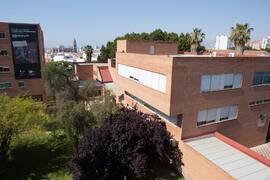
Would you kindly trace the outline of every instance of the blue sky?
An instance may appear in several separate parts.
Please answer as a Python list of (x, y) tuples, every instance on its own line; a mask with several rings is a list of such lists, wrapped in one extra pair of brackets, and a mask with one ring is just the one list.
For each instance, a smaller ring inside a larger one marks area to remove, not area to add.
[(53, 47), (60, 44), (70, 47), (75, 37), (79, 46), (90, 44), (95, 45), (105, 44), (109, 40), (113, 40), (116, 36), (120, 36), (128, 32), (150, 32), (158, 28), (171, 32), (181, 33), (182, 32), (191, 32), (194, 27), (202, 28), (204, 33), (206, 33), (205, 45), (210, 46), (214, 46), (215, 36), (219, 34), (230, 34), (230, 27), (235, 26), (236, 23), (249, 23), (254, 29), (251, 36), (252, 40), (260, 40), (265, 36), (270, 35), (270, 25), (269, 21), (270, 13), (270, 0), (176, 0), (76, 0), (13, 0), (11, 1), (5, 1), (1, 3), (0, 22), (17, 22), (40, 23), (44, 33), (45, 43), (45, 47)]

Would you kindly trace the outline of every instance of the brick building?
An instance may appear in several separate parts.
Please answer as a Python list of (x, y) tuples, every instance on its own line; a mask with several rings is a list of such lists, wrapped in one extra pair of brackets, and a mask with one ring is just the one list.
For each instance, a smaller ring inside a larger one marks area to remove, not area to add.
[[(136, 41), (118, 40), (117, 44), (116, 61), (109, 60), (109, 65), (114, 64), (113, 66), (109, 66), (110, 71), (117, 88), (117, 96), (123, 104), (136, 105), (142, 111), (159, 115), (167, 123), (167, 129), (173, 134), (175, 139), (179, 141), (181, 149), (183, 153), (183, 173), (187, 179), (238, 179), (239, 175), (225, 171), (223, 167), (211, 160), (186, 142), (195, 137), (200, 137), (206, 134), (213, 134), (218, 133), (227, 138), (232, 142), (241, 144), (248, 148), (265, 143), (270, 138), (269, 125), (270, 105), (270, 57), (249, 56), (233, 57), (214, 57), (210, 54), (205, 55), (185, 54), (177, 54), (177, 43), (154, 42), (148, 41)], [(269, 167), (270, 163), (267, 159), (259, 160), (255, 158), (261, 166), (270, 174)], [(249, 158), (253, 152), (245, 152), (242, 147), (234, 147), (243, 153), (237, 157), (239, 157), (247, 154)], [(253, 177), (263, 177), (257, 176), (256, 171)], [(229, 142), (226, 140), (226, 148)]]
[(41, 70), (45, 62), (44, 57), (44, 46), (43, 33), (39, 24), (8, 23), (0, 22), (0, 92), (4, 92), (11, 96), (32, 96), (40, 99), (46, 100), (43, 82), (41, 74)]

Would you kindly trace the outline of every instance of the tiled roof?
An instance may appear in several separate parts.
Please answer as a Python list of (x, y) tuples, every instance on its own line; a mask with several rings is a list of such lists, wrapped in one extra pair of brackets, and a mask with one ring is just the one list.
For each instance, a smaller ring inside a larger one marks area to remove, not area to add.
[(108, 67), (98, 67), (99, 69), (100, 74), (102, 79), (102, 83), (108, 83), (113, 82), (111, 75), (109, 71)]
[(265, 144), (264, 144), (254, 147), (253, 147), (250, 149), (265, 157), (268, 159), (270, 159), (270, 142)]

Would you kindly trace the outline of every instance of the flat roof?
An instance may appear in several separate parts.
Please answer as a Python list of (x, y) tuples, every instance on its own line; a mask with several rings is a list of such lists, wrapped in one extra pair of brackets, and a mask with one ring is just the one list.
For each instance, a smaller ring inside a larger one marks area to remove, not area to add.
[(186, 145), (187, 144), (197, 151), (209, 160), (229, 174), (236, 179), (243, 180), (249, 180), (270, 179), (270, 170), (269, 166), (268, 166), (263, 163), (244, 153), (223, 141), (216, 137), (214, 133), (209, 135), (201, 136), (199, 137), (185, 140)]
[(81, 66), (86, 65), (94, 65), (99, 67), (104, 66), (108, 66), (108, 63), (89, 63), (81, 62), (76, 63)]
[(115, 94), (117, 94), (117, 88), (116, 84), (112, 83), (104, 83), (106, 88), (107, 88), (113, 92)]

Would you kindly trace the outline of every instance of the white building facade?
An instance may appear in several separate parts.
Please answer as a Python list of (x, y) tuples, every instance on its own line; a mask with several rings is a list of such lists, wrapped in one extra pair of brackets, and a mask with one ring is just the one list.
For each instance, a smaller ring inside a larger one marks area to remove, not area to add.
[(269, 48), (270, 48), (270, 36), (266, 37), (268, 38), (263, 38), (262, 43), (262, 47), (261, 45), (262, 49)]
[(225, 50), (230, 49), (234, 46), (233, 45), (230, 40), (228, 36), (224, 35), (218, 35), (216, 36), (215, 49), (218, 50)]

